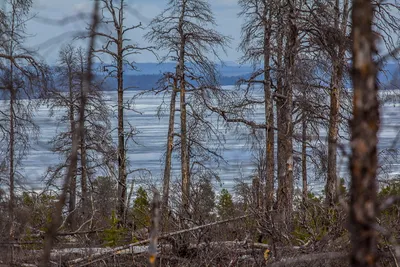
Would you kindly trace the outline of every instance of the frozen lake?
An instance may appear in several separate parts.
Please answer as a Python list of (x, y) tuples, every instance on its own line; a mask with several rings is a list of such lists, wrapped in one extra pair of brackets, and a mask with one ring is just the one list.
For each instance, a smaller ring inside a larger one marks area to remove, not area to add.
[[(135, 109), (143, 114), (139, 114), (130, 110), (125, 111), (126, 119), (131, 124), (135, 126), (139, 132), (135, 138), (137, 143), (130, 146), (127, 155), (132, 169), (143, 168), (150, 170), (154, 181), (160, 180), (163, 167), (163, 156), (166, 144), (168, 121), (168, 114), (161, 118), (157, 118), (157, 109), (162, 100), (161, 96), (147, 94), (135, 100)], [(58, 164), (60, 156), (49, 151), (49, 140), (60, 130), (57, 117), (49, 117), (49, 109), (43, 105), (38, 110), (34, 120), (41, 127), (38, 142), (33, 144), (28, 156), (23, 161), (23, 168), (21, 172), (25, 177), (25, 181), (33, 188), (38, 189), (44, 186), (42, 179), (49, 165)], [(230, 131), (226, 131), (225, 137), (226, 141), (223, 155), (227, 163), (223, 163), (219, 166), (212, 166), (219, 173), (222, 187), (231, 188), (237, 178), (250, 177), (254, 168), (254, 160), (244, 138), (239, 139)], [(382, 123), (379, 144), (380, 148), (400, 148), (400, 144), (393, 143), (400, 128), (400, 104), (387, 104), (382, 107)], [(117, 97), (116, 92), (106, 92), (107, 103), (115, 107)], [(345, 156), (338, 156), (341, 170), (341, 176), (345, 178), (347, 165)], [(390, 173), (395, 174), (400, 173), (400, 162), (392, 162)], [(263, 109), (259, 108), (255, 114), (253, 120), (262, 121), (264, 116)], [(132, 98), (138, 91), (129, 91), (125, 93), (125, 100)], [(174, 164), (173, 173), (174, 177), (179, 177), (179, 164)], [(317, 181), (313, 182), (311, 187), (320, 188), (321, 181), (317, 176)], [(321, 129), (320, 135), (324, 136), (326, 131)], [(135, 176), (129, 176), (128, 180), (135, 179)], [(116, 126), (116, 119), (111, 122)]]

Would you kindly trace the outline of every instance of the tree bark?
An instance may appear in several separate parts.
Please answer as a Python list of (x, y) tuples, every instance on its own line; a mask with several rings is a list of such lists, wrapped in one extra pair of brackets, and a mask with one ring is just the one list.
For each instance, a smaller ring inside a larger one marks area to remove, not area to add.
[[(85, 116), (85, 107), (90, 84), (92, 76), (92, 68), (93, 50), (95, 42), (95, 34), (97, 29), (99, 18), (98, 14), (99, 8), (99, 1), (94, 1), (94, 7), (90, 33), (90, 41), (88, 47), (88, 66), (85, 74), (83, 94), (79, 109), (79, 128), (76, 129), (76, 134), (72, 140), (72, 145), (70, 157), (71, 162), (74, 163), (78, 161), (78, 153), (79, 135), (84, 135), (83, 127), (83, 123)], [(66, 196), (70, 178), (72, 175), (72, 168), (70, 164), (68, 168), (59, 198), (55, 205), (55, 210), (52, 214), (52, 218), (47, 228), (44, 244), (42, 262), (41, 260), (40, 266), (51, 266), (50, 259), (51, 252), (57, 233), (62, 221), (62, 211), (65, 204)]]
[(355, 267), (368, 266), (376, 266), (377, 256), (377, 232), (375, 228), (377, 213), (377, 204), (376, 199), (377, 191), (376, 176), (378, 163), (377, 156), (377, 144), (378, 142), (377, 133), (379, 129), (379, 115), (378, 88), (376, 80), (377, 70), (373, 57), (376, 52), (372, 27), (373, 13), (372, 3), (368, 0), (354, 0), (352, 11), (352, 49), (353, 53), (352, 58), (353, 65), (352, 69), (353, 87), (353, 118), (350, 124), (351, 128), (351, 148), (352, 152), (350, 160), (350, 169), (352, 180), (351, 184), (350, 217), (350, 228), (352, 248), (351, 257), (351, 265)]
[(332, 58), (333, 67), (331, 81), (330, 104), (330, 111), (328, 137), (328, 158), (327, 181), (325, 189), (326, 195), (326, 204), (330, 206), (336, 205), (337, 197), (338, 180), (337, 175), (337, 154), (339, 123), (340, 97), (340, 93), (342, 86), (345, 49), (345, 38), (347, 30), (347, 24), (348, 0), (345, 0), (342, 11), (342, 22), (339, 26), (340, 16), (340, 8), (339, 0), (336, 0), (335, 9), (335, 13), (334, 28), (341, 33), (341, 37), (338, 41), (339, 46), (335, 49), (335, 53)]
[(162, 209), (161, 207), (162, 213), (162, 218), (165, 223), (162, 225), (165, 225), (166, 221), (168, 207), (169, 195), (169, 190), (171, 173), (172, 157), (174, 134), (175, 112), (176, 106), (177, 84), (177, 78), (174, 77), (173, 87), (171, 93), (170, 105), (169, 122), (168, 132), (167, 147), (165, 164), (163, 184)]
[[(71, 165), (72, 171), (72, 175), (70, 179), (68, 209), (69, 213), (68, 218), (68, 222), (71, 229), (74, 230), (76, 225), (76, 211), (75, 213), (76, 205), (76, 178), (77, 162), (71, 162), (71, 159), (69, 159), (69, 164), (74, 164)], [(69, 118), (71, 135), (76, 135), (75, 125), (74, 110), (73, 80), (74, 72), (71, 65), (73, 63), (68, 61), (67, 63), (68, 73), (68, 77), (69, 99), (69, 109), (68, 114)], [(75, 53), (72, 49), (70, 53)]]
[[(285, 168), (285, 164), (282, 159), (283, 151), (282, 143), (285, 139), (283, 125), (282, 112), (282, 108), (285, 99), (279, 98), (276, 99), (277, 119), (277, 176), (278, 180), (277, 199), (277, 209), (282, 210), (285, 204), (284, 200), (285, 194), (285, 174), (284, 176)], [(283, 30), (283, 19), (284, 18), (280, 17), (278, 22), (280, 26), (280, 30), (278, 31), (277, 42), (277, 50), (278, 48), (277, 57), (277, 68), (279, 71), (277, 75), (277, 91), (281, 96), (284, 92), (283, 85), (283, 75), (281, 71), (283, 67), (283, 41), (284, 37)]]
[(87, 168), (87, 159), (86, 146), (84, 138), (81, 137), (80, 143), (81, 149), (81, 156), (80, 160), (81, 166), (81, 184), (82, 204), (84, 218), (89, 212), (89, 208), (90, 208), (89, 202), (87, 182), (88, 181)]
[[(80, 149), (81, 153), (80, 157), (81, 171), (81, 191), (82, 197), (81, 195), (82, 205), (82, 213), (85, 220), (86, 216), (89, 212), (90, 205), (88, 205), (88, 197), (87, 178), (88, 180), (87, 170), (88, 166), (87, 165), (87, 161), (86, 144), (84, 136), (86, 136), (86, 134), (80, 136)], [(84, 89), (83, 82), (85, 72), (84, 59), (80, 53), (80, 63), (81, 67), (80, 72), (81, 76), (80, 79), (80, 89), (81, 97), (84, 93)]]
[(254, 177), (252, 180), (252, 191), (253, 199), (254, 209), (256, 210), (260, 210), (261, 197), (260, 194), (261, 193), (260, 186), (260, 181), (259, 177)]
[[(305, 111), (303, 111), (302, 118), (302, 187), (302, 197), (304, 202), (307, 198), (308, 196), (308, 192), (307, 171), (307, 117)], [(305, 93), (304, 95), (304, 100), (305, 98)]]
[(186, 7), (186, 1), (183, 1), (181, 13), (179, 21), (178, 30), (180, 37), (179, 64), (179, 69), (180, 95), (180, 124), (181, 129), (180, 133), (181, 143), (181, 157), (182, 199), (182, 205), (183, 209), (187, 211), (189, 207), (190, 189), (190, 182), (189, 165), (190, 167), (189, 158), (187, 138), (187, 122), (186, 99), (185, 76), (185, 49), (186, 39), (183, 27), (184, 23), (184, 19)]
[[(14, 86), (14, 64), (10, 59), (10, 75), (9, 79), (10, 101), (10, 136), (9, 165), (9, 194), (10, 192), (9, 208), (10, 224), (9, 235), (10, 239), (14, 239), (14, 213), (15, 197), (14, 193), (15, 171), (15, 165), (14, 161), (15, 157), (15, 120), (14, 116), (15, 112), (14, 106), (16, 99), (16, 94)], [(14, 38), (15, 26), (16, 12), (14, 2), (12, 5), (12, 17), (10, 39), (10, 48), (9, 54), (11, 59), (13, 57), (14, 41), (13, 43)]]
[(13, 82), (13, 65), (11, 62), (10, 67), (10, 149), (9, 154), (10, 152), (9, 158), (10, 162), (9, 171), (9, 191), (10, 195), (9, 206), (10, 226), (9, 235), (12, 240), (14, 236), (14, 210), (15, 200), (14, 189), (15, 173), (14, 168), (15, 148), (14, 150), (15, 142), (15, 133), (14, 112), (15, 112), (14, 108), (15, 96), (15, 92)]
[[(183, 207), (186, 211), (189, 207), (190, 189), (189, 163), (188, 145), (187, 140), (187, 127), (186, 100), (185, 81), (181, 79), (180, 86), (180, 106), (181, 114), (180, 112), (181, 128), (181, 164), (182, 186), (182, 201)], [(185, 75), (181, 74), (183, 76)]]
[(279, 100), (277, 108), (279, 109), (278, 126), (280, 125), (278, 132), (278, 180), (281, 181), (278, 191), (278, 208), (279, 208), (283, 218), (288, 222), (290, 222), (293, 205), (293, 145), (292, 141), (293, 135), (293, 123), (292, 119), (293, 99), (293, 94), (292, 83), (297, 41), (297, 27), (295, 23), (295, 4), (290, 0), (288, 1), (289, 7), (287, 16), (288, 22), (288, 31), (285, 50), (285, 76), (284, 74), (285, 82), (280, 92), (282, 96)]
[(325, 190), (326, 192), (326, 203), (330, 206), (335, 205), (337, 196), (337, 147), (338, 135), (339, 113), (339, 106), (340, 92), (338, 80), (342, 78), (337, 76), (337, 65), (334, 61), (334, 69), (332, 79), (332, 85), (330, 95), (330, 115), (329, 119), (328, 142), (328, 157), (327, 178), (327, 182)]
[(119, 18), (117, 29), (117, 37), (118, 41), (117, 46), (117, 63), (118, 101), (118, 210), (118, 216), (121, 223), (125, 225), (125, 213), (126, 191), (126, 156), (125, 145), (124, 122), (124, 100), (123, 93), (124, 95), (123, 72), (123, 14), (123, 1), (121, 1)]
[(275, 142), (274, 137), (274, 120), (273, 103), (271, 91), (271, 86), (270, 63), (271, 49), (270, 47), (271, 33), (272, 11), (267, 9), (266, 3), (265, 2), (264, 13), (264, 80), (264, 86), (265, 108), (265, 121), (268, 126), (266, 130), (266, 151), (265, 194), (265, 210), (267, 211), (271, 209), (273, 204), (274, 198), (274, 170), (275, 166), (274, 151), (275, 151), (274, 146)]

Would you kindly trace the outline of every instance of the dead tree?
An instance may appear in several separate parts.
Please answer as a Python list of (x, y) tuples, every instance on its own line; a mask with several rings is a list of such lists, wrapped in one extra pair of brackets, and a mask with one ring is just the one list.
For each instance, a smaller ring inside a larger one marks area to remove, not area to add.
[[(302, 119), (301, 117), (302, 123), (302, 138), (301, 142), (302, 144), (301, 159), (302, 167), (301, 165), (302, 173), (302, 198), (304, 202), (307, 199), (308, 195), (308, 187), (307, 166), (307, 112), (303, 110)], [(304, 90), (303, 94), (304, 100), (306, 96), (306, 95)]]
[[(242, 40), (240, 44), (240, 48), (244, 54), (242, 57), (243, 62), (251, 62), (256, 68), (250, 79), (241, 81), (240, 84), (246, 83), (248, 87), (260, 85), (263, 89), (264, 95), (264, 99), (260, 100), (264, 104), (265, 118), (265, 151), (265, 163), (266, 169), (261, 178), (264, 188), (265, 195), (263, 201), (266, 210), (271, 209), (274, 199), (274, 181), (275, 163), (274, 154), (275, 150), (274, 131), (274, 104), (272, 96), (271, 81), (271, 59), (273, 23), (275, 23), (276, 5), (276, 1), (266, 0), (240, 0), (239, 4), (241, 8), (240, 16), (246, 19), (242, 26)], [(247, 105), (252, 105), (255, 101), (250, 100), (245, 100)], [(256, 66), (261, 62), (260, 69)]]
[[(76, 120), (75, 116), (77, 112), (75, 110), (75, 103), (77, 98), (76, 89), (76, 85), (77, 67), (76, 62), (77, 60), (73, 46), (66, 46), (59, 51), (59, 65), (56, 69), (56, 78), (60, 83), (56, 85), (63, 87), (64, 83), (67, 95), (59, 94), (54, 91), (54, 93), (51, 97), (54, 104), (49, 107), (52, 112), (55, 106), (61, 105), (62, 102), (66, 102), (67, 112), (66, 120), (68, 120), (68, 126), (69, 130), (67, 136), (71, 136), (71, 141), (75, 132), (75, 126)], [(76, 187), (77, 165), (77, 161), (74, 166), (71, 166), (73, 169), (69, 187), (69, 197), (68, 206), (69, 218), (68, 222), (72, 230), (75, 229), (76, 219), (76, 214), (75, 210), (76, 206)], [(63, 152), (64, 145), (60, 143), (64, 141), (57, 138), (53, 140), (54, 146), (53, 151)], [(67, 142), (67, 146), (69, 147), (71, 143)], [(65, 152), (69, 152), (68, 147)], [(61, 87), (57, 89), (61, 91)]]
[(376, 79), (377, 69), (375, 64), (373, 58), (376, 53), (375, 38), (372, 28), (374, 9), (370, 0), (354, 0), (352, 8), (352, 51), (353, 105), (353, 118), (351, 122), (351, 148), (352, 152), (350, 160), (350, 170), (352, 179), (351, 183), (350, 226), (352, 248), (351, 257), (351, 266), (376, 266), (377, 256), (377, 233), (375, 228), (377, 212), (376, 194), (377, 194), (376, 174), (377, 170), (377, 144), (378, 142), (377, 133), (379, 129), (379, 104), (377, 96), (378, 90)]
[[(108, 168), (107, 160), (115, 154), (110, 133), (111, 129), (109, 118), (110, 114), (109, 108), (105, 103), (101, 92), (102, 86), (101, 81), (93, 79), (87, 95), (86, 115), (84, 121), (84, 127), (85, 135), (80, 136), (79, 145), (79, 153), (80, 159), (73, 168), (73, 174), (70, 182), (68, 208), (69, 212), (68, 223), (71, 229), (75, 229), (77, 224), (77, 218), (84, 220), (83, 214), (87, 213), (90, 207), (89, 203), (88, 180), (92, 173), (96, 173), (102, 168)], [(49, 168), (48, 178), (48, 183), (52, 184), (61, 178), (70, 163), (71, 144), (74, 137), (77, 120), (79, 113), (79, 108), (83, 91), (84, 76), (87, 68), (87, 61), (84, 50), (71, 45), (67, 45), (60, 50), (59, 57), (59, 64), (55, 70), (55, 88), (49, 92), (49, 97), (48, 104), (50, 108), (50, 116), (59, 116), (58, 120), (61, 127), (67, 125), (67, 131), (60, 131), (51, 141), (53, 152), (58, 153), (65, 157), (65, 161)], [(77, 207), (77, 196), (80, 191), (81, 205)], [(80, 190), (77, 185), (78, 179), (80, 179)], [(59, 114), (66, 109), (66, 114)]]
[[(337, 152), (339, 133), (340, 111), (341, 93), (343, 85), (345, 62), (345, 57), (348, 27), (348, 10), (349, 2), (348, 0), (344, 0), (341, 8), (339, 0), (336, 0), (334, 10), (334, 24), (331, 32), (327, 32), (325, 38), (330, 46), (326, 47), (330, 56), (332, 67), (330, 99), (330, 111), (328, 137), (328, 156), (326, 192), (326, 203), (331, 206), (335, 204), (337, 200), (338, 179), (337, 174)], [(332, 44), (330, 40), (334, 39), (337, 41)]]
[(285, 40), (285, 46), (280, 42), (279, 50), (283, 49), (284, 64), (282, 65), (284, 70), (283, 77), (283, 83), (281, 87), (278, 87), (280, 97), (277, 98), (277, 116), (278, 138), (278, 164), (278, 183), (277, 202), (278, 208), (284, 218), (290, 221), (293, 201), (293, 151), (293, 121), (292, 117), (293, 101), (293, 87), (294, 71), (295, 57), (297, 53), (298, 45), (298, 30), (296, 22), (296, 5), (295, 1), (288, 0), (288, 7), (281, 7), (281, 11), (285, 13), (284, 17), (287, 22), (287, 26)]
[(3, 133), (5, 133), (5, 137), (2, 141), (7, 142), (5, 159), (3, 163), (7, 166), (9, 186), (9, 195), (10, 237), (13, 238), (14, 213), (15, 199), (15, 182), (19, 173), (18, 168), (20, 161), (26, 154), (29, 148), (31, 139), (34, 139), (38, 132), (38, 127), (32, 120), (33, 114), (37, 106), (20, 100), (27, 99), (38, 98), (46, 91), (48, 79), (48, 70), (46, 66), (38, 61), (34, 53), (24, 48), (23, 44), (26, 37), (25, 28), (26, 19), (32, 4), (31, 1), (22, 1), (8, 0), (5, 4), (9, 11), (4, 13), (2, 19), (2, 25), (5, 30), (1, 35), (0, 52), (0, 66), (1, 76), (0, 87), (3, 93), (3, 97), (8, 100), (8, 111), (2, 110), (0, 112), (1, 119), (7, 122), (8, 127), (2, 126)]
[(127, 3), (123, 0), (101, 0), (102, 17), (101, 20), (101, 28), (96, 33), (101, 39), (103, 44), (97, 49), (93, 51), (98, 57), (109, 56), (113, 63), (105, 64), (105, 68), (110, 70), (109, 75), (117, 80), (118, 108), (118, 113), (117, 117), (118, 123), (118, 151), (117, 155), (118, 159), (118, 194), (119, 198), (117, 206), (118, 217), (123, 225), (125, 222), (127, 190), (126, 184), (127, 180), (126, 138), (127, 134), (124, 124), (124, 110), (126, 109), (124, 101), (124, 91), (129, 88), (124, 86), (124, 73), (127, 67), (132, 69), (136, 69), (132, 62), (128, 58), (130, 55), (138, 53), (149, 48), (140, 48), (135, 42), (128, 43), (127, 35), (134, 30), (141, 28), (142, 24), (132, 25), (125, 25), (126, 14), (125, 10)]
[[(161, 217), (167, 221), (166, 217), (168, 212), (168, 207), (170, 191), (171, 174), (172, 164), (172, 157), (174, 145), (175, 127), (176, 100), (178, 92), (177, 78), (175, 74), (171, 73), (164, 73), (164, 77), (159, 81), (160, 86), (159, 90), (168, 92), (169, 87), (172, 86), (170, 89), (170, 94), (169, 119), (168, 126), (167, 143), (167, 147), (165, 155), (165, 163), (163, 177), (163, 190), (161, 208), (162, 213)], [(150, 34), (148, 36), (150, 39)], [(170, 82), (172, 78), (172, 83)]]
[[(179, 92), (180, 100), (180, 129), (179, 134), (180, 146), (182, 207), (187, 211), (189, 206), (190, 192), (191, 153), (190, 152), (191, 143), (196, 141), (196, 144), (201, 146), (198, 141), (189, 138), (190, 131), (188, 114), (191, 117), (197, 117), (197, 123), (200, 117), (188, 100), (187, 93), (202, 99), (205, 91), (209, 90), (217, 89), (218, 85), (216, 77), (216, 69), (215, 65), (208, 57), (208, 53), (215, 55), (218, 59), (218, 48), (223, 48), (226, 43), (227, 38), (208, 26), (215, 26), (215, 21), (209, 3), (202, 0), (198, 1), (190, 0), (181, 0), (179, 1), (169, 1), (167, 8), (157, 17), (150, 24), (151, 30), (147, 35), (148, 40), (156, 44), (158, 49), (164, 49), (168, 51), (167, 59), (174, 60), (177, 64), (174, 74), (173, 91)], [(170, 172), (170, 167), (166, 166), (166, 172), (164, 176), (164, 186), (163, 207), (167, 202)], [(170, 128), (173, 127), (174, 118), (172, 115), (176, 110), (170, 110)], [(170, 159), (172, 150), (168, 149), (166, 164), (170, 164)], [(171, 104), (175, 101), (175, 92), (171, 94)], [(170, 130), (168, 139), (172, 139), (172, 133)], [(170, 147), (172, 140), (169, 140), (169, 147)]]
[(99, 21), (99, 1), (94, 1), (94, 6), (93, 10), (89, 36), (90, 40), (88, 47), (87, 66), (84, 77), (83, 87), (83, 91), (79, 108), (79, 123), (75, 129), (77, 134), (73, 135), (71, 152), (70, 157), (70, 166), (67, 170), (58, 202), (56, 204), (56, 208), (52, 215), (52, 219), (47, 229), (44, 244), (42, 260), (40, 266), (46, 267), (51, 265), (50, 260), (50, 256), (53, 245), (55, 239), (62, 220), (62, 211), (65, 204), (68, 189), (72, 175), (74, 170), (73, 167), (78, 160), (78, 144), (81, 136), (85, 135), (84, 126), (85, 109), (87, 98), (87, 93), (89, 89), (92, 78), (92, 66), (93, 54), (92, 54), (95, 44), (95, 38)]

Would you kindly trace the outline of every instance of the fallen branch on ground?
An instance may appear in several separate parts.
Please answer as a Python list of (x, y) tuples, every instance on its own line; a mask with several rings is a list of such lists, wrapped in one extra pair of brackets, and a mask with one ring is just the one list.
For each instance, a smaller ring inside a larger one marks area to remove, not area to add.
[[(111, 250), (111, 251), (95, 253), (95, 254), (85, 257), (80, 258), (67, 262), (67, 266), (84, 266), (90, 264), (94, 262), (111, 256), (117, 254), (122, 251), (127, 250), (131, 250), (132, 247), (146, 244), (150, 242), (150, 239), (146, 239), (141, 241), (122, 246), (117, 247)], [(198, 226), (192, 228), (186, 229), (181, 230), (165, 234), (159, 236), (159, 240), (168, 238), (174, 236), (193, 231), (199, 230), (205, 228), (211, 227), (217, 225), (226, 223), (243, 219), (251, 216), (249, 215), (245, 215), (243, 216), (237, 217), (225, 220), (215, 222), (204, 225)]]
[(276, 262), (270, 264), (269, 266), (272, 267), (282, 267), (287, 266), (290, 264), (294, 264), (302, 262), (311, 262), (319, 260), (325, 260), (342, 259), (348, 257), (349, 254), (346, 252), (325, 252), (327, 253), (306, 254), (299, 256), (298, 256), (291, 258), (283, 258)]

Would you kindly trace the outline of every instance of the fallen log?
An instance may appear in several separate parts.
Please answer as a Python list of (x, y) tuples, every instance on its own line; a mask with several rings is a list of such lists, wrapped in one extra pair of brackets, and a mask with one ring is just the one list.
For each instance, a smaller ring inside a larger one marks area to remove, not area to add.
[(283, 267), (287, 266), (291, 264), (296, 264), (304, 262), (312, 262), (320, 260), (332, 260), (337, 259), (335, 260), (342, 259), (348, 257), (348, 252), (340, 251), (342, 252), (329, 252), (310, 254), (306, 254), (289, 258), (283, 258), (276, 262), (274, 262), (267, 266), (274, 267)]
[[(141, 241), (122, 246), (117, 247), (109, 251), (105, 252), (100, 252), (84, 257), (73, 260), (67, 262), (67, 266), (85, 266), (106, 258), (119, 253), (129, 251), (133, 254), (136, 254), (132, 249), (133, 247), (148, 244), (150, 241), (150, 239), (146, 239)], [(194, 227), (177, 231), (161, 235), (158, 238), (159, 240), (164, 239), (181, 234), (198, 230), (205, 228), (211, 227), (217, 225), (239, 220), (244, 219), (250, 217), (249, 215), (242, 216), (215, 222), (204, 225)]]

